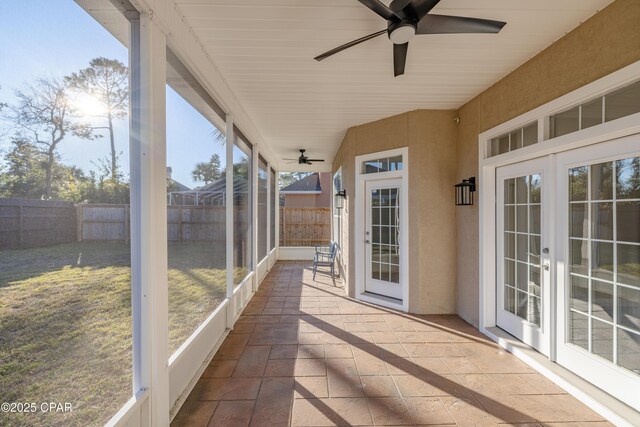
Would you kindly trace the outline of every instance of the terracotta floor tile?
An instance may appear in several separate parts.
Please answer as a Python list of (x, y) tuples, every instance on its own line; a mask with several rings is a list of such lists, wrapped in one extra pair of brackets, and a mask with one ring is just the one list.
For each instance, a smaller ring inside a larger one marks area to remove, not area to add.
[(216, 401), (207, 401), (187, 400), (171, 424), (171, 427), (206, 427), (211, 419), (218, 404)]
[(404, 399), (415, 423), (419, 425), (440, 424), (454, 424), (453, 418), (451, 417), (441, 401), (437, 398), (413, 397)]
[(245, 346), (249, 340), (251, 335), (249, 334), (229, 334), (214, 357), (214, 359), (222, 360), (229, 359), (239, 359), (243, 351)]
[(480, 403), (472, 397), (463, 399), (452, 397), (442, 397), (440, 400), (449, 414), (454, 420), (458, 426), (496, 426), (498, 425), (489, 414), (484, 409)]
[(249, 342), (250, 345), (264, 345), (293, 344), (297, 344), (298, 332), (298, 324), (257, 324)]
[(353, 355), (350, 344), (325, 344), (325, 356), (327, 359), (334, 358), (353, 358)]
[(400, 397), (390, 398), (368, 398), (369, 408), (375, 425), (414, 425), (412, 417), (404, 401)]
[(300, 344), (298, 348), (297, 358), (324, 358), (325, 356), (324, 345), (320, 344)]
[(210, 421), (209, 426), (212, 427), (237, 427), (248, 426), (250, 421), (254, 405), (254, 401), (240, 400), (242, 401), (223, 401), (219, 403), (213, 416)]
[(293, 405), (292, 426), (323, 426), (346, 425), (372, 425), (373, 423), (366, 400), (365, 398), (330, 398), (326, 399), (295, 399)]
[(356, 354), (354, 351), (354, 356), (358, 370), (360, 375), (389, 375), (389, 373), (385, 362), (382, 358), (370, 355), (371, 354), (361, 354), (363, 353)]
[(358, 373), (354, 359), (329, 359), (327, 362), (327, 377), (330, 397), (360, 397), (364, 396), (364, 391)]
[(363, 376), (359, 378), (364, 392), (367, 397), (392, 397), (401, 396), (392, 377), (390, 376)]
[(393, 377), (402, 396), (407, 397), (423, 397), (446, 396), (466, 397), (473, 396), (471, 392), (461, 385), (454, 375), (446, 375), (428, 374), (430, 375), (411, 376), (413, 375), (397, 376)]
[(326, 367), (324, 359), (296, 359), (294, 370), (294, 376), (326, 376)]
[(271, 350), (269, 357), (271, 359), (295, 359), (297, 356), (297, 345), (272, 345)]
[(202, 390), (198, 397), (201, 400), (230, 400), (253, 399), (257, 397), (261, 382), (261, 378), (233, 378), (207, 379), (203, 379), (198, 382), (202, 384)]
[(308, 399), (313, 398), (324, 398), (329, 397), (328, 390), (327, 377), (321, 376), (323, 377), (295, 377), (294, 390), (295, 390), (294, 397), (297, 398), (304, 398)]
[(242, 355), (239, 360), (233, 373), (233, 377), (259, 377), (263, 376), (265, 367), (270, 353), (270, 346), (253, 346), (249, 345), (246, 346)]
[(239, 361), (231, 359), (229, 360), (217, 360), (213, 359), (205, 370), (201, 377), (202, 378), (223, 378), (231, 376), (238, 362)]
[(251, 420), (251, 426), (273, 426), (280, 425), (285, 426), (289, 424), (293, 400), (294, 378), (265, 378), (262, 383), (255, 406)]
[(267, 362), (264, 374), (265, 377), (294, 377), (295, 359), (271, 359), (267, 361)]
[(439, 359), (449, 368), (452, 373), (483, 373), (481, 369), (467, 357), (444, 357)]
[(556, 425), (566, 427), (598, 427), (609, 425), (596, 414), (455, 315), (415, 315), (399, 313), (355, 301), (344, 296), (344, 290), (322, 275), (313, 281), (309, 262), (278, 262), (274, 266), (205, 371), (171, 426), (234, 425), (274, 426), (301, 425), (399, 425), (406, 424), (475, 426), (505, 424), (526, 427)]

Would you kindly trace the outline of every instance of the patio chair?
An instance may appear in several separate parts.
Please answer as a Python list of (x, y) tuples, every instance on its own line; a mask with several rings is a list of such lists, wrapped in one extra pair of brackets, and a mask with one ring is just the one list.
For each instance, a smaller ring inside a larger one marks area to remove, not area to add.
[(313, 263), (313, 280), (315, 280), (316, 275), (318, 266), (327, 266), (331, 268), (331, 277), (334, 281), (335, 269), (335, 260), (338, 248), (338, 244), (335, 242), (331, 242), (330, 245), (318, 246), (315, 247), (315, 251)]

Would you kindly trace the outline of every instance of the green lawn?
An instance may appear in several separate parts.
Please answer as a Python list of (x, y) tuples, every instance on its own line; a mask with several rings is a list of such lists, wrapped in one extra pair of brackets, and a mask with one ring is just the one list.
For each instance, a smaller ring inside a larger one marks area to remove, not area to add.
[[(129, 246), (122, 243), (92, 243), (82, 242), (43, 248), (0, 251), (0, 402), (69, 402), (74, 406), (71, 414), (0, 414), (0, 426), (49, 426), (53, 425), (86, 426), (104, 424), (132, 395), (130, 268)], [(224, 248), (214, 244), (185, 243), (169, 245), (169, 325), (170, 355), (182, 343), (225, 297)], [(239, 269), (235, 274), (243, 277), (247, 270)]]

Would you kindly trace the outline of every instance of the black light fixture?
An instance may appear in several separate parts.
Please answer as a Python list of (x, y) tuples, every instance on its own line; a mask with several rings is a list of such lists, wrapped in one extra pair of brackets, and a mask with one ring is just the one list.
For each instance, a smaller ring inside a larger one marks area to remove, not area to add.
[(454, 185), (455, 191), (455, 205), (459, 206), (474, 205), (474, 198), (473, 194), (476, 190), (476, 177), (471, 177), (467, 179), (463, 179), (461, 183)]
[(335, 199), (335, 208), (338, 209), (342, 209), (343, 207), (343, 203), (347, 196), (346, 195), (346, 189), (344, 189), (339, 191), (334, 195)]

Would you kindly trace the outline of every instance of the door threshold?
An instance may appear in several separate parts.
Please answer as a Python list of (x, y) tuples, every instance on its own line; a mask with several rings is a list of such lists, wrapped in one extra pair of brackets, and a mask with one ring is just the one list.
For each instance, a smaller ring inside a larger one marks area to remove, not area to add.
[(632, 427), (637, 425), (637, 421), (640, 417), (640, 412), (629, 406), (560, 365), (552, 361), (544, 355), (533, 348), (525, 344), (498, 327), (491, 327), (480, 330), (503, 348), (543, 375), (571, 395), (617, 426), (625, 426)]
[(398, 299), (382, 295), (369, 292), (364, 292), (358, 295), (358, 299), (366, 302), (401, 311), (406, 311), (402, 299)]

